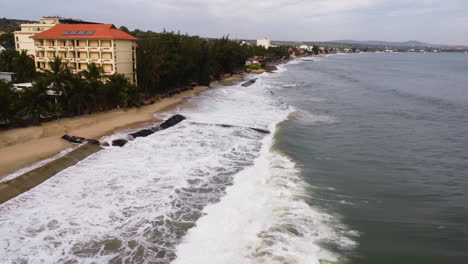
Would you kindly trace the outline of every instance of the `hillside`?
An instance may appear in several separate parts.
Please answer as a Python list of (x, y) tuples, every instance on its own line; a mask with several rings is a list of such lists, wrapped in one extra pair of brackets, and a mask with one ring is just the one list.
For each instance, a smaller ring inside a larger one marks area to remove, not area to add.
[(378, 46), (397, 47), (429, 47), (433, 45), (426, 43), (412, 40), (412, 41), (399, 42), (379, 41), (365, 41), (345, 40), (335, 40), (329, 42), (334, 43), (339, 43), (343, 44), (360, 45)]
[(11, 32), (17, 30), (19, 30), (20, 24), (27, 23), (33, 23), (36, 21), (22, 20), (16, 19), (0, 18), (0, 32), (4, 31), (5, 32)]

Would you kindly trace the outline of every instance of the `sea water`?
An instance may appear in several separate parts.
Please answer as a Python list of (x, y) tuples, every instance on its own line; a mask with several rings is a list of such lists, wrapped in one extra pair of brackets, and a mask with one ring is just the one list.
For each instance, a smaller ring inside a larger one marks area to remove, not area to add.
[[(137, 138), (122, 148), (110, 147), (59, 173), (48, 181), (0, 206), (0, 263), (11, 263), (308, 263), (463, 263), (467, 256), (466, 203), (466, 150), (467, 120), (466, 59), (451, 55), (374, 54), (369, 55), (336, 56), (307, 61), (295, 61), (279, 67), (277, 72), (262, 74), (254, 85), (247, 87), (239, 85), (212, 89), (188, 100), (195, 106), (157, 114), (162, 119), (176, 113), (185, 115), (188, 119), (177, 125), (144, 138)], [(127, 137), (127, 130), (102, 140)], [(272, 134), (262, 134), (248, 127), (268, 129)]]

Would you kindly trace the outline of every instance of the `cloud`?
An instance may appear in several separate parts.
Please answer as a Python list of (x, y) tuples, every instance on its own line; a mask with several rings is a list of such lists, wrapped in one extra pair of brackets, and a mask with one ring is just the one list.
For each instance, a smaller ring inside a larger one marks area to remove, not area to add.
[[(429, 42), (451, 42), (468, 44), (468, 34), (460, 34), (461, 29), (466, 29), (468, 25), (466, 18), (468, 7), (465, 0), (260, 0), (93, 0), (86, 0), (67, 2), (52, 0), (42, 0), (40, 6), (33, 0), (12, 1), (8, 0), (0, 0), (0, 16), (36, 19), (43, 15), (57, 15), (82, 18), (87, 20), (126, 25), (130, 28), (150, 29), (156, 31), (164, 29), (211, 37), (219, 37), (225, 34), (236, 35), (242, 38), (258, 38), (266, 36), (272, 39), (293, 40), (326, 40), (347, 38), (358, 39), (379, 39), (396, 41), (410, 39), (416, 39)], [(34, 10), (29, 6), (35, 6)]]

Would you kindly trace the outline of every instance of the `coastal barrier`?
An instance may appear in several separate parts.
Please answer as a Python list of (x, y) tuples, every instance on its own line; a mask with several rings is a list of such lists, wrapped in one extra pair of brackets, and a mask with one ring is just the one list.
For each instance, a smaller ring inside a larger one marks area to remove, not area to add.
[(247, 87), (255, 83), (257, 79), (258, 78), (253, 78), (255, 79), (252, 79), (242, 84), (241, 86), (246, 87)]
[[(67, 154), (48, 163), (40, 167), (25, 173), (11, 180), (0, 182), (0, 204), (1, 204), (31, 189), (52, 177), (61, 171), (76, 164), (80, 161), (97, 152), (103, 149), (101, 146), (110, 146), (107, 142), (102, 143), (97, 140), (67, 135), (63, 135), (62, 139), (75, 143), (81, 143), (83, 145)], [(135, 132), (128, 135), (135, 138), (148, 136), (158, 131), (172, 127), (186, 119), (186, 117), (180, 114), (176, 114), (162, 123), (158, 125)], [(259, 132), (259, 133), (268, 134), (271, 132), (261, 128), (237, 126), (238, 125), (220, 124), (210, 124), (191, 122), (193, 124), (218, 126), (227, 128), (234, 127), (241, 127)], [(111, 142), (112, 146), (117, 146), (122, 147), (129, 142), (127, 139), (116, 139)]]
[(25, 173), (11, 180), (0, 182), (0, 204), (1, 204), (33, 188), (65, 169), (76, 164), (87, 157), (103, 149), (103, 148), (95, 144), (87, 143), (63, 156), (40, 167)]
[(204, 125), (211, 125), (218, 126), (226, 128), (237, 127), (244, 128), (256, 131), (260, 133), (266, 134), (270, 134), (270, 131), (266, 130), (266, 129), (251, 127), (240, 126), (236, 125), (224, 124), (211, 124), (205, 123), (193, 122), (189, 122), (193, 124)]
[[(132, 138), (144, 137), (148, 136), (158, 131), (166, 129), (175, 125), (181, 122), (187, 118), (184, 115), (176, 114), (162, 123), (153, 127), (145, 129), (143, 129), (134, 133), (129, 134), (129, 136), (134, 137)], [(112, 146), (117, 146), (122, 147), (129, 142), (128, 141), (127, 139), (118, 139), (111, 142)], [(109, 145), (107, 142), (102, 144), (103, 146), (107, 146)]]

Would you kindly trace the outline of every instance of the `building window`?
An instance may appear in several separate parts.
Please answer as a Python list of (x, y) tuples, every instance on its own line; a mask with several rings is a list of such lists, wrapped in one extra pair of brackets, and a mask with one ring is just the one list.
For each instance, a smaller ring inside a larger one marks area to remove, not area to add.
[(15, 45), (17, 46), (17, 49), (19, 49), (19, 44)]

